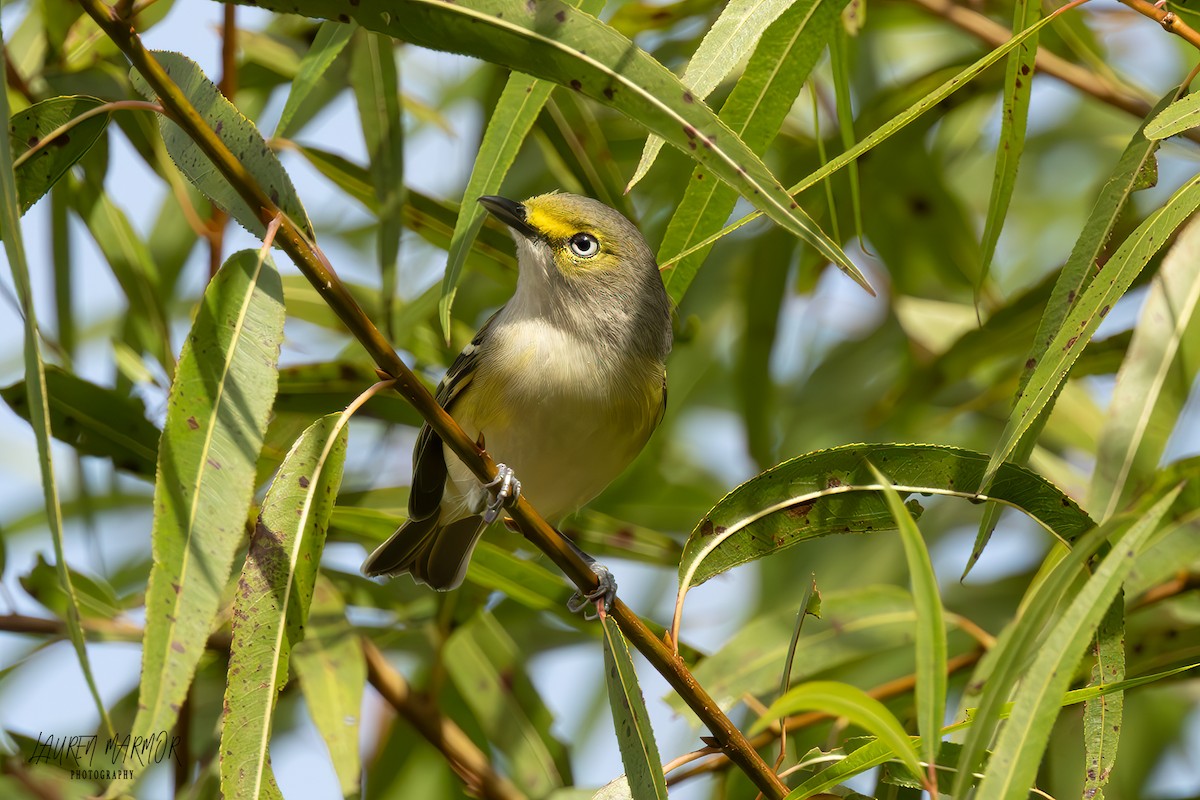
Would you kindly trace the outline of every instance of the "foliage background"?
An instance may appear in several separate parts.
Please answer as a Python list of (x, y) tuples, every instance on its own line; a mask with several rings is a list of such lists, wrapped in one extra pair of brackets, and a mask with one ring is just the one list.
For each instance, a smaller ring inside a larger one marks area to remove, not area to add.
[[(668, 417), (641, 460), (570, 527), (619, 574), (623, 596), (640, 614), (664, 623), (669, 617), (679, 543), (726, 490), (779, 461), (817, 449), (857, 441), (914, 441), (995, 450), (1055, 272), (1064, 263), (1103, 182), (1141, 120), (1038, 75), (1021, 168), (989, 278), (980, 284), (980, 238), (988, 208), (1004, 73), (1001, 65), (861, 160), (859, 223), (845, 172), (830, 184), (841, 241), (881, 293), (874, 301), (792, 237), (762, 220), (719, 242), (679, 306)], [(323, 564), (353, 608), (349, 619), (378, 639), (415, 686), (441, 686), (440, 703), (470, 734), (488, 746), (471, 711), (436, 665), (443, 638), (487, 603), (513, 637), (537, 689), (552, 709), (580, 786), (596, 786), (622, 772), (604, 704), (598, 632), (553, 612), (533, 612), (476, 584), (447, 601), (401, 581), (371, 588), (354, 572), (373, 534), (334, 522)], [(452, 345), (441, 342), (436, 300), (446, 252), (423, 238), (432, 202), (453, 222), (482, 128), (508, 73), (471, 60), (398, 47), (404, 115), (405, 230), (400, 241), (396, 344), (430, 381), (510, 291), (514, 277), (503, 233), (484, 231), (498, 256), (469, 258), (455, 304)], [(562, 188), (603, 198), (637, 218), (652, 245), (660, 242), (694, 164), (670, 146), (629, 197), (621, 194), (641, 151), (644, 128), (561, 87), (522, 149), (503, 187), (511, 198)], [(82, 376), (144, 400), (149, 419), (162, 424), (166, 367), (139, 343), (135, 327), (145, 309), (127, 298), (84, 224), (70, 215), (70, 317), (57, 318), (49, 199), (24, 218), (40, 313), (50, 342), (77, 344), (48, 352)], [(720, 648), (746, 621), (795, 610), (811, 572), (825, 595), (856, 598), (880, 585), (909, 587), (899, 538), (886, 533), (815, 540), (715, 579), (690, 595), (683, 639), (706, 652)], [(112, 615), (137, 625), (149, 567), (150, 483), (114, 471), (111, 461), (56, 447), (67, 519), (67, 561), (113, 594)], [(979, 42), (915, 3), (870, 4), (863, 31), (848, 44), (855, 131), (860, 138), (986, 51)], [(976, 570), (959, 582), (981, 510), (965, 502), (932, 500), (921, 520), (948, 609), (997, 634), (1052, 547), (1048, 535), (1009, 511)], [(1030, 464), (1085, 504), (1109, 396), (1157, 258), (1106, 319), (1045, 429)], [(1195, 681), (1185, 676), (1127, 693), (1121, 750), (1109, 797), (1200, 797)], [(1154, 101), (1183, 79), (1196, 51), (1122, 5), (1095, 2), (1048, 29), (1042, 44)], [(165, 299), (176, 356), (209, 273), (210, 249), (190, 232), (156, 175), (110, 124), (105, 189), (150, 246), (160, 273), (179, 272)], [(55, 637), (4, 634), (1, 725), (13, 735), (82, 733), (99, 723), (67, 643)], [(34, 565), (38, 553), (53, 561), (31, 466), (37, 458), (28, 425), (8, 414), (2, 517), (6, 602), (13, 613), (45, 617), (60, 609), (52, 572)], [(335, 391), (296, 379), (277, 415), (307, 422), (341, 407), (372, 379), (363, 356), (282, 258), (289, 315), (283, 365), (354, 361), (359, 372)], [(379, 309), (378, 219), (289, 146), (280, 151), (333, 265)], [(6, 4), (2, 19), (11, 59), (29, 76), (44, 74), (46, 92), (124, 96), (126, 64), (109, 46), (81, 47), (73, 58), (35, 46), (67, 3)], [(238, 107), (269, 132), (314, 31), (310, 22), (239, 8)], [(392, 715), (369, 689), (361, 726), (369, 796), (456, 797), (463, 791), (448, 768), (420, 743), (407, 760), (384, 748)], [(407, 485), (411, 444), (416, 416), (397, 402), (353, 424), (344, 494)], [(1195, 661), (1195, 552), (1180, 560), (1185, 590), (1130, 617), (1131, 675)], [(338, 784), (297, 692), (288, 689), (274, 718), (274, 770), (285, 797), (328, 796)], [(720, 7), (685, 1), (660, 7), (610, 4), (604, 16), (679, 73)], [(312, 119), (293, 139), (366, 165), (344, 53)], [(181, 50), (218, 76), (222, 7), (159, 3), (166, 19), (147, 32), (148, 47)], [(1083, 784), (1081, 715), (1068, 709), (1058, 721), (1038, 782), (1054, 798), (1078, 795)], [(766, 160), (786, 185), (818, 165), (809, 89), (798, 98)], [(1158, 186), (1136, 193), (1112, 240), (1114, 245), (1196, 171), (1194, 144), (1172, 139), (1160, 150)], [(136, 644), (89, 645), (106, 704), (128, 722), (139, 666)], [(912, 671), (912, 644), (884, 636), (873, 651), (822, 674), (869, 689)], [(1177, 410), (1163, 463), (1198, 454), (1193, 362), (1186, 362), (1161, 403)], [(667, 688), (638, 662), (664, 760), (697, 746), (692, 727), (658, 701)], [(192, 720), (198, 759), (210, 756), (224, 670), (219, 656), (202, 667)], [(835, 72), (823, 57), (815, 76), (825, 148), (841, 149), (833, 113)], [(9, 305), (2, 383), (21, 380), (20, 319)], [(754, 796), (744, 779), (690, 782), (689, 796)], [(27, 792), (30, 769), (17, 757), (5, 761), (5, 791)], [(96, 788), (35, 769), (31, 778), (67, 795)], [(804, 205), (827, 231), (833, 230), (826, 196), (814, 188)], [(138, 796), (168, 796), (173, 775), (148, 774)], [(796, 752), (837, 740), (827, 723), (803, 734)], [(232, 223), (222, 247), (225, 255), (254, 242)], [(977, 9), (1009, 26), (1011, 6), (989, 2)], [(912, 719), (912, 695), (891, 702), (901, 720)], [(390, 749), (417, 741), (397, 722)], [(633, 529), (637, 552), (605, 530)], [(716, 109), (732, 86), (727, 80), (708, 102)], [(809, 619), (804, 632), (817, 635), (831, 623)], [(141, 112), (118, 112), (114, 121), (130, 126)], [(375, 502), (397, 509), (394, 493)]]

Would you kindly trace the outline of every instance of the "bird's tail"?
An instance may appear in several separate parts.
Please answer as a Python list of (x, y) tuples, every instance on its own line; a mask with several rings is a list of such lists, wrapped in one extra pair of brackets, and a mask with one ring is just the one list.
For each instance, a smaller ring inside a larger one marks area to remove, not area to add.
[(442, 524), (438, 513), (423, 519), (409, 519), (385, 542), (368, 557), (360, 570), (368, 577), (384, 575), (391, 576), (410, 573), (416, 581), (439, 591), (451, 590), (461, 585), (472, 553), (485, 527), (481, 516), (475, 515)]

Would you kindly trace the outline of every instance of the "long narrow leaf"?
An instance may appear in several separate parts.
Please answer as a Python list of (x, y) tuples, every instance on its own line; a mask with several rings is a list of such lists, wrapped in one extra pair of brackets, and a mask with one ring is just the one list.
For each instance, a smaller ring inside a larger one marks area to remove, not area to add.
[[(1085, 701), (1083, 720), (1086, 768), (1085, 793), (1096, 800), (1103, 800), (1103, 788), (1107, 783), (1114, 767), (1122, 727), (1124, 691), (1110, 691)], [(1094, 638), (1096, 662), (1092, 670), (1092, 679), (1087, 688), (1099, 690), (1122, 684), (1126, 679), (1125, 660), (1125, 608), (1123, 595), (1119, 594), (1110, 606), (1101, 622)]]
[(1014, 699), (1012, 714), (1001, 732), (976, 795), (979, 800), (1012, 800), (1025, 797), (1035, 778), (1062, 696), (1070, 684), (1074, 668), (1103, 616), (1117, 595), (1137, 556), (1151, 536), (1158, 530), (1160, 522), (1182, 489), (1176, 487), (1133, 524), (1114, 546), (1051, 629), (1024, 677)]
[[(108, 457), (116, 467), (152, 480), (154, 473), (159, 432), (145, 417), (144, 405), (138, 400), (80, 378), (58, 367), (47, 366), (44, 373), (53, 437), (72, 445), (79, 454)], [(32, 421), (25, 381), (0, 389), (0, 396), (21, 417)]]
[[(145, 736), (171, 728), (187, 694), (231, 572), (234, 553), (244, 540), (247, 515), (254, 490), (255, 468), (277, 385), (276, 365), (283, 334), (283, 297), (275, 266), (252, 250), (232, 255), (210, 282), (184, 346), (168, 400), (167, 417), (159, 449), (152, 535), (153, 563), (146, 596), (147, 619), (143, 642), (142, 678), (132, 735)], [(118, 796), (131, 782), (125, 777), (110, 784), (108, 797)]]
[[(1183, 229), (1153, 280), (1116, 382), (1098, 449), (1090, 494), (1091, 502), (1102, 520), (1115, 513), (1132, 488), (1130, 481), (1150, 479), (1159, 462), (1192, 385), (1197, 364), (1179, 364), (1191, 348), (1183, 348), (1184, 342), (1200, 340), (1200, 317), (1195, 313), (1200, 302), (1200, 220), (1193, 220)], [(1174, 391), (1167, 391), (1170, 379)]]
[(515, 643), (490, 613), (482, 612), (469, 623), (457, 629), (443, 647), (447, 671), (488, 738), (510, 760), (518, 783), (532, 796), (540, 797), (569, 782), (569, 769), (564, 748), (550, 733), (551, 717), (520, 665)]
[(359, 793), (362, 766), (359, 751), (360, 717), (367, 670), (360, 636), (347, 620), (345, 603), (330, 580), (318, 573), (309, 614), (305, 637), (292, 651), (291, 662), (300, 684), (310, 716), (328, 747), (343, 795), (351, 797)]
[(832, 681), (816, 681), (796, 686), (771, 704), (750, 730), (751, 735), (762, 731), (775, 719), (804, 711), (821, 711), (835, 717), (843, 717), (877, 737), (888, 750), (916, 775), (920, 775), (922, 771), (916, 747), (894, 715), (880, 702), (854, 686)]
[[(153, 55), (171, 80), (177, 84), (204, 120), (225, 143), (266, 192), (300, 229), (314, 239), (311, 225), (290, 178), (253, 123), (238, 111), (194, 61), (178, 53), (154, 50)], [(195, 186), (248, 230), (260, 237), (265, 234), (265, 228), (255, 209), (251, 209), (186, 133), (172, 121), (160, 116), (159, 122), (163, 140), (173, 161)], [(150, 100), (157, 96), (135, 69), (130, 77), (135, 88)]]
[[(870, 134), (856, 145), (788, 189), (789, 194), (796, 195), (821, 182), (898, 132), (961, 88), (1017, 47), (1030, 36), (1034, 35), (1065, 11), (1080, 4), (1083, 0), (1072, 1), (1007, 41), (950, 79)], [(660, 261), (664, 265), (670, 264), (712, 245), (716, 241), (757, 218), (763, 211), (755, 211), (743, 217), (688, 248)]]
[[(720, 16), (707, 32), (690, 60), (681, 80), (697, 98), (706, 99), (727, 75), (753, 50), (763, 33), (792, 4), (787, 0), (731, 0), (722, 10)], [(661, 138), (652, 134), (647, 138), (640, 160), (626, 190), (635, 185), (643, 178), (655, 161), (664, 142)]]
[(871, 470), (877, 481), (884, 486), (883, 493), (901, 536), (908, 566), (916, 616), (916, 682), (915, 691), (918, 727), (921, 736), (924, 760), (930, 765), (929, 773), (932, 778), (941, 742), (941, 729), (945, 714), (947, 683), (946, 673), (947, 647), (944, 614), (936, 577), (925, 542), (917, 525), (888, 478), (871, 464)]
[(260, 7), (331, 19), (347, 14), (365, 27), (420, 45), (479, 57), (576, 90), (631, 117), (704, 164), (778, 224), (808, 242), (862, 286), (870, 290), (863, 276), (837, 245), (797, 205), (758, 156), (700, 100), (693, 96), (674, 74), (612, 27), (560, 0), (527, 3), (522, 0), (463, 0), (451, 4), (434, 0), (365, 0), (348, 8), (331, 0), (267, 0), (254, 3)]
[[(722, 107), (720, 117), (756, 153), (762, 153), (777, 134), (796, 97), (835, 29), (844, 0), (799, 0), (764, 33), (743, 74)], [(659, 250), (660, 262), (687, 249), (721, 227), (736, 205), (737, 194), (730, 186), (711, 179), (709, 168), (701, 164), (693, 171), (682, 198), (669, 223)], [(706, 258), (708, 250), (702, 248), (664, 270), (663, 278), (669, 294), (676, 304), (680, 301)]]
[[(997, 147), (994, 174), (982, 242), (982, 269), (980, 275), (980, 290), (987, 278), (1015, 186), (1020, 158), (1023, 150), (1031, 95), (1034, 64), (1038, 49), (1038, 37), (1036, 33), (1024, 40), (1008, 57), (1005, 76), (1000, 135)], [(1035, 24), (1042, 16), (1041, 0), (1018, 0), (1014, 3), (1013, 36)]]
[[(79, 604), (67, 566), (63, 542), (62, 515), (51, 450), (52, 427), (45, 369), (41, 351), (41, 341), (20, 222), (20, 206), (13, 166), (9, 127), (9, 105), (6, 90), (0, 93), (0, 119), (6, 123), (0, 134), (0, 229), (13, 283), (21, 308), (23, 323), (23, 355), (26, 390), (31, 424), (37, 443), (38, 461), (47, 521), (54, 549), (59, 582), (66, 597), (66, 625), (82, 672), (105, 729), (111, 736), (114, 728), (98, 691), (87, 654), (80, 618)], [(4, 71), (6, 61), (5, 48), (0, 46), (0, 72)], [(0, 29), (0, 43), (4, 34)]]
[(1046, 352), (1046, 356), (1035, 366), (1025, 389), (1016, 402), (1000, 442), (993, 453), (984, 477), (984, 487), (988, 484), (1024, 434), (1053, 399), (1073, 365), (1110, 309), (1121, 298), (1150, 259), (1186, 219), (1200, 207), (1200, 177), (1194, 177), (1181, 187), (1161, 208), (1149, 215), (1125, 241), (1078, 298)]
[(233, 609), (232, 637), (220, 748), (222, 794), (227, 798), (280, 797), (267, 754), (276, 697), (286, 684), (291, 652), (303, 639), (330, 514), (341, 479), (346, 447), (346, 432), (343, 415), (331, 413), (312, 424), (294, 444), (265, 496), (240, 579)]
[(1176, 100), (1168, 106), (1152, 113), (1150, 119), (1145, 128), (1145, 135), (1151, 140), (1160, 140), (1200, 125), (1200, 93), (1192, 93)]
[(1094, 528), (1084, 536), (1056, 563), (1048, 561), (1043, 566), (1045, 579), (1035, 582), (1022, 600), (1020, 616), (1003, 631), (996, 644), (981, 661), (972, 676), (967, 694), (963, 699), (964, 704), (982, 688), (983, 692), (975, 709), (970, 714), (971, 720), (959, 756), (959, 765), (951, 795), (957, 797), (965, 796), (974, 779), (974, 775), (1000, 721), (1007, 716), (1006, 703), (1013, 687), (1019, 680), (1042, 631), (1068, 590), (1076, 580), (1090, 558), (1115, 532), (1122, 529), (1116, 521)]
[[(837, 533), (887, 530), (893, 524), (890, 512), (877, 494), (880, 488), (867, 469), (867, 462), (885, 465), (893, 482), (905, 490), (975, 498), (974, 491), (986, 465), (987, 457), (970, 451), (934, 445), (904, 445), (884, 444), (847, 446), (809, 454), (780, 464), (734, 489), (705, 516), (689, 536), (679, 567), (680, 583), (676, 615), (689, 588), (738, 565), (769, 555), (808, 539)], [(1093, 526), (1092, 521), (1068, 497), (1038, 475), (1007, 463), (987, 497), (1019, 508), (1055, 535), (1071, 541)]]
[(355, 30), (355, 26), (328, 21), (321, 24), (308, 51), (302, 60), (297, 74), (293, 81), (274, 133), (274, 137), (285, 138), (292, 135), (291, 127), (301, 106), (349, 41)]
[[(1100, 257), (1120, 216), (1133, 192), (1144, 187), (1143, 176), (1148, 168), (1153, 166), (1158, 143), (1145, 137), (1145, 122), (1130, 140), (1111, 175), (1102, 189), (1064, 267), (1060, 271), (1038, 326), (1033, 345), (1029, 352), (1020, 376), (1016, 401), (1022, 396), (1037, 366), (1044, 358), (1055, 336), (1061, 329), (1067, 314), (1091, 281)], [(1009, 459), (1019, 464), (1025, 463), (1033, 450), (1037, 434), (1045, 423), (1051, 403), (1047, 403), (1039, 418), (1030, 425), (1013, 446)], [(971, 555), (964, 569), (964, 576), (969, 572), (983, 551), (999, 516), (999, 508), (992, 506), (985, 510)], [(1160, 100), (1155, 109), (1164, 108), (1176, 93), (1172, 92)]]
[(389, 334), (393, 334), (391, 320), (397, 289), (397, 276), (404, 198), (403, 128), (400, 115), (399, 80), (393, 43), (391, 38), (363, 30), (353, 46), (350, 75), (350, 81), (356, 99), (370, 166), (369, 173), (374, 187), (379, 225), (377, 251), (381, 277), (381, 317)]
[(604, 640), (604, 656), (607, 693), (626, 777), (633, 800), (667, 800), (667, 789), (661, 761), (648, 714), (628, 646), (615, 620), (607, 615), (602, 621)]
[(14, 158), (19, 157), (35, 146), (43, 146), (40, 150), (16, 169), (16, 184), (21, 214), (25, 213), (39, 199), (76, 163), (87, 153), (105, 131), (110, 117), (108, 113), (97, 114), (81, 121), (70, 129), (69, 134), (61, 134), (46, 146), (43, 139), (68, 122), (88, 112), (92, 112), (104, 103), (100, 99), (84, 96), (60, 96), (40, 102), (14, 115), (10, 121), (10, 135)]

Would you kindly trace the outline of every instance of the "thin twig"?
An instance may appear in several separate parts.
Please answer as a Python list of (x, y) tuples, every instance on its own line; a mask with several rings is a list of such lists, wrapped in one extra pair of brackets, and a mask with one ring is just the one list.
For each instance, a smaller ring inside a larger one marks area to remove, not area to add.
[[(286, 216), (278, 243), (376, 363), (385, 378), (395, 378), (397, 391), (417, 410), (437, 434), (480, 481), (488, 482), (496, 476), (495, 462), (455, 422), (405, 364), (302, 231)], [(100, 0), (78, 0), (83, 8), (127, 57), (151, 87), (167, 111), (266, 225), (281, 210), (205, 121), (144, 46), (134, 31)], [(637, 648), (706, 725), (725, 751), (769, 799), (782, 800), (788, 789), (740, 731), (699, 684), (678, 655), (672, 652), (618, 597), (609, 611), (629, 641)], [(545, 553), (583, 593), (592, 593), (599, 582), (591, 568), (535, 510), (524, 496), (508, 511), (525, 537)]]
[(494, 771), (487, 757), (453, 721), (446, 717), (431, 703), (414, 697), (402, 675), (389, 664), (384, 656), (370, 639), (363, 637), (362, 641), (370, 682), (385, 700), (430, 742), (440, 750), (470, 790), (482, 797), (500, 800), (523, 800), (524, 796), (506, 779)]
[(1200, 50), (1200, 34), (1172, 11), (1145, 0), (1118, 0), (1138, 13), (1159, 23), (1164, 30), (1179, 36), (1194, 47)]

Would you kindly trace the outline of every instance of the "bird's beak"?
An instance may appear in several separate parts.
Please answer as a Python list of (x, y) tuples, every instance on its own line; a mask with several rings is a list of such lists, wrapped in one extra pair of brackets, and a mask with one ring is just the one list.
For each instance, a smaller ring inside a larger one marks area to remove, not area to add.
[(526, 210), (523, 204), (500, 196), (482, 196), (477, 200), (496, 218), (514, 231), (529, 239), (539, 238), (539, 232), (529, 224), (526, 218)]

